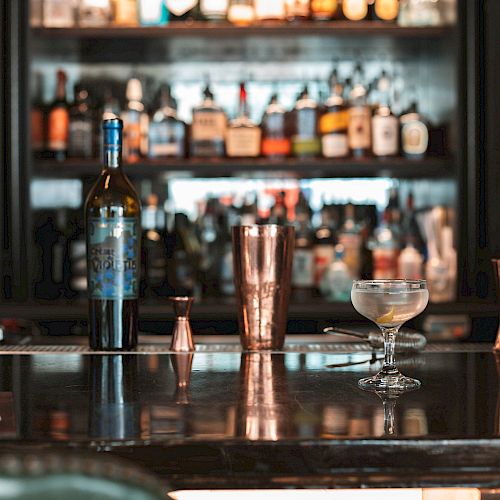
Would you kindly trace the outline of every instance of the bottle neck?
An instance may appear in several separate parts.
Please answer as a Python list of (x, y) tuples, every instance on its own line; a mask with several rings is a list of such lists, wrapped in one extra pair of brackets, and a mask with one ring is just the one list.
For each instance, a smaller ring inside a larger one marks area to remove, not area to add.
[(109, 128), (111, 129), (104, 129), (104, 170), (113, 170), (120, 169), (122, 161), (122, 130)]

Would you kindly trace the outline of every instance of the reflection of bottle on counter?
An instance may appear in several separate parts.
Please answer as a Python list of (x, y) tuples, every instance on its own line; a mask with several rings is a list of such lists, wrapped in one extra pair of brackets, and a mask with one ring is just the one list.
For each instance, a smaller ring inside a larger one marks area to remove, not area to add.
[(346, 436), (348, 432), (348, 413), (346, 408), (342, 406), (330, 405), (326, 405), (323, 410), (322, 429), (321, 438), (333, 438)]
[(408, 436), (424, 436), (428, 434), (428, 422), (427, 415), (424, 408), (409, 408), (404, 410), (402, 422), (403, 435)]

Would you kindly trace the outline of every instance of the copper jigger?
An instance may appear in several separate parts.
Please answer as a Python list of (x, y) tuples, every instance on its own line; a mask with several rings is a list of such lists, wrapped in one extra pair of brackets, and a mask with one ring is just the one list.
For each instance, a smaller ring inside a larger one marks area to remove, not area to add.
[(253, 225), (251, 226), (236, 226), (232, 228), (233, 262), (241, 345), (246, 350), (281, 349), (284, 344), (287, 322), (287, 314), (291, 285), (291, 277), (295, 232), (293, 227), (273, 225)]
[[(496, 291), (497, 303), (500, 303), (500, 259), (490, 259), (493, 266), (493, 271), (496, 287)], [(493, 351), (500, 351), (500, 322), (497, 332), (496, 340), (494, 344)]]
[(178, 352), (192, 352), (195, 350), (192, 336), (192, 332), (189, 320), (189, 315), (193, 301), (193, 297), (170, 297), (169, 299), (172, 303), (174, 308), (175, 320), (170, 348), (171, 351)]

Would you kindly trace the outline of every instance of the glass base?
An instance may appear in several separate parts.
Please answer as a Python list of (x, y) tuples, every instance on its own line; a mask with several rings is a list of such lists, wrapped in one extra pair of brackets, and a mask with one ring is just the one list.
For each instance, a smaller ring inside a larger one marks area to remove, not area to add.
[(369, 391), (400, 393), (418, 389), (421, 385), (420, 381), (403, 375), (399, 372), (387, 374), (387, 373), (380, 372), (372, 377), (363, 378), (359, 380), (358, 384), (361, 389)]

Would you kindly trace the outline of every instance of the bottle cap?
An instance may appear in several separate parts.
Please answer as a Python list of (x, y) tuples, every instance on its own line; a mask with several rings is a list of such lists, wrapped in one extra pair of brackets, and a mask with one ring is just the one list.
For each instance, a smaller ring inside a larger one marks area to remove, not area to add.
[(126, 93), (126, 97), (128, 101), (141, 101), (143, 96), (142, 91), (142, 85), (139, 79), (135, 78), (132, 78), (128, 81)]
[(111, 118), (103, 121), (102, 126), (103, 129), (119, 129), (119, 130), (123, 129), (123, 121), (119, 118)]

